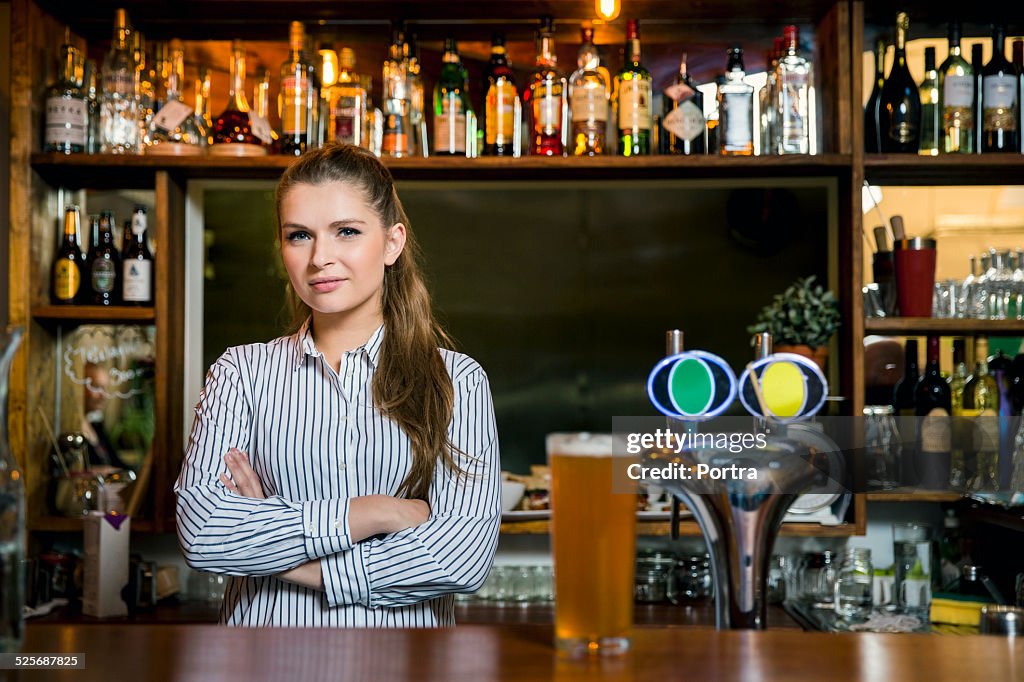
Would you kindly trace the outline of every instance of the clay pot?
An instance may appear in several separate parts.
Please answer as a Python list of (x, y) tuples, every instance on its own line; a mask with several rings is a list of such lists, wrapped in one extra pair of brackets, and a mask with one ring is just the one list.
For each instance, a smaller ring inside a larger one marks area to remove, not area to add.
[(820, 346), (813, 349), (807, 345), (803, 344), (798, 345), (776, 344), (772, 350), (777, 353), (791, 353), (803, 356), (815, 362), (824, 374), (828, 351), (827, 346)]

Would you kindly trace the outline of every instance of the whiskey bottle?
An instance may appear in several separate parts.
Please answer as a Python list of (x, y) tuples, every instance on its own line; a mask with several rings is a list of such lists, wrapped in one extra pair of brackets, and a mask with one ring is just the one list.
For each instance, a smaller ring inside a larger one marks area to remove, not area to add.
[(399, 158), (407, 157), (413, 155), (412, 106), (412, 93), (410, 89), (408, 52), (404, 32), (400, 29), (395, 29), (388, 56), (383, 65), (383, 95), (382, 100), (384, 119), (381, 155)]
[(651, 75), (642, 64), (638, 20), (632, 19), (627, 22), (625, 51), (626, 59), (623, 67), (616, 77), (616, 101), (618, 136), (618, 155), (625, 156), (647, 155), (651, 153), (652, 101)]
[(537, 51), (536, 66), (523, 98), (529, 115), (531, 137), (528, 151), (530, 155), (560, 156), (564, 154), (567, 129), (567, 81), (557, 68), (557, 58), (555, 53), (553, 21), (549, 16), (542, 20), (536, 38)]
[(89, 121), (87, 96), (83, 89), (84, 63), (81, 52), (70, 44), (70, 32), (66, 32), (66, 43), (60, 47), (60, 69), (57, 80), (46, 90), (45, 110), (44, 151), (69, 154), (86, 152)]
[(467, 72), (460, 59), (456, 40), (447, 37), (444, 46), (444, 53), (440, 77), (435, 86), (433, 98), (434, 118), (434, 152), (439, 155), (460, 156), (472, 156), (470, 152), (475, 135), (470, 124), (472, 109), (468, 93), (468, 85)]
[(238, 39), (232, 42), (232, 56), (230, 74), (230, 87), (227, 106), (215, 121), (213, 131), (213, 143), (208, 152), (214, 155), (241, 156), (263, 156), (268, 152), (254, 132), (250, 120), (250, 108), (245, 95), (246, 56), (244, 43)]
[(505, 46), (505, 37), (501, 34), (495, 34), (492, 38), (491, 54), (486, 74), (485, 87), (485, 101), (484, 154), (495, 156), (520, 156), (521, 116), (521, 105), (514, 77)]
[(147, 155), (157, 154), (161, 155), (194, 156), (202, 154), (205, 146), (205, 131), (200, 128), (193, 109), (184, 103), (181, 91), (184, 80), (184, 46), (180, 40), (174, 39), (170, 44), (170, 67), (167, 75), (165, 101), (150, 122), (149, 135), (150, 145), (144, 149)]
[(279, 113), (281, 121), (281, 152), (286, 155), (300, 155), (309, 148), (315, 145), (316, 116), (319, 105), (319, 91), (315, 65), (306, 59), (304, 50), (306, 35), (302, 22), (294, 21), (290, 23), (289, 38), (290, 57), (282, 66), (279, 95)]
[(703, 96), (690, 76), (687, 69), (687, 54), (683, 53), (680, 62), (679, 71), (673, 83), (664, 92), (664, 115), (661, 122), (664, 132), (662, 137), (664, 152), (670, 154), (705, 154), (706, 122), (703, 113)]
[(82, 275), (84, 260), (78, 241), (80, 215), (78, 206), (68, 206), (65, 210), (63, 233), (63, 240), (51, 267), (51, 301), (58, 305), (70, 305), (81, 303), (83, 298), (82, 289), (83, 279)]
[(720, 145), (719, 150), (721, 155), (732, 156), (753, 156), (753, 87), (745, 82), (745, 75), (741, 47), (735, 46), (728, 51), (728, 60), (724, 81), (719, 85), (717, 98), (719, 107)]
[(569, 93), (572, 133), (572, 153), (577, 156), (593, 156), (607, 154), (606, 137), (611, 86), (608, 70), (602, 66), (599, 52), (593, 41), (594, 32), (592, 27), (586, 26), (581, 29), (581, 45), (577, 57), (577, 69), (569, 78)]
[(131, 30), (125, 9), (117, 9), (111, 49), (104, 60), (101, 79), (102, 91), (100, 106), (101, 152), (116, 154), (135, 154), (139, 152), (140, 136), (138, 87), (136, 65), (129, 47)]
[(250, 122), (253, 132), (267, 150), (268, 154), (280, 154), (280, 137), (274, 129), (269, 119), (271, 75), (267, 69), (263, 69), (259, 74), (254, 85), (253, 96), (253, 109), (250, 113)]
[(339, 53), (339, 72), (337, 81), (331, 88), (329, 95), (329, 119), (327, 129), (327, 140), (365, 146), (368, 96), (367, 89), (363, 84), (364, 77), (356, 72), (356, 55), (353, 49), (344, 46)]
[(121, 271), (120, 256), (116, 248), (112, 231), (113, 217), (112, 212), (104, 211), (98, 216), (92, 216), (92, 235), (90, 247), (86, 262), (86, 269), (88, 286), (86, 302), (94, 305), (111, 306), (119, 303), (119, 287)]
[(125, 305), (146, 306), (153, 306), (153, 290), (155, 270), (153, 257), (148, 247), (146, 238), (147, 218), (145, 208), (137, 206), (134, 210), (131, 220), (126, 222), (123, 239), (124, 243), (121, 256), (122, 266), (122, 298)]
[(961, 44), (961, 27), (958, 21), (949, 24), (948, 45), (948, 56), (939, 69), (939, 84), (942, 109), (942, 127), (943, 149), (944, 153), (955, 153), (970, 154), (974, 153), (974, 131), (975, 121), (973, 109), (974, 97), (974, 74), (972, 66), (963, 58)]

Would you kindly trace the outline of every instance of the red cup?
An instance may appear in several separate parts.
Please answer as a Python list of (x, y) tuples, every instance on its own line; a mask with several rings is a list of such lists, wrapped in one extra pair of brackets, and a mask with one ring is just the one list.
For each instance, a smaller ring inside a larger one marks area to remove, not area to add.
[(894, 245), (895, 269), (899, 315), (903, 317), (932, 317), (936, 260), (936, 243), (935, 239), (914, 238), (895, 241)]

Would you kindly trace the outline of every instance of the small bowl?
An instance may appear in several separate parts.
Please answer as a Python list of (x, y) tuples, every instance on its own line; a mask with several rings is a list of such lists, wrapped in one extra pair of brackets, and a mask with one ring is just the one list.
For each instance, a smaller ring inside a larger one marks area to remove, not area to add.
[(514, 510), (521, 500), (525, 491), (525, 485), (519, 481), (502, 481), (502, 512), (509, 512)]

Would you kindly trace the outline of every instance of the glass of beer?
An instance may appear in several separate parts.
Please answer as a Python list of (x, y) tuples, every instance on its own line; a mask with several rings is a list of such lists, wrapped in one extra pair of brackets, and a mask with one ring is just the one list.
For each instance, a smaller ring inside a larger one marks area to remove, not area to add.
[(611, 434), (555, 433), (547, 436), (547, 451), (552, 480), (551, 493), (552, 515), (551, 528), (555, 578), (555, 633), (557, 650), (571, 656), (592, 654), (615, 655), (628, 651), (633, 617), (633, 595), (636, 531), (636, 491), (613, 492), (613, 465), (626, 465), (630, 459), (613, 460), (613, 440)]

